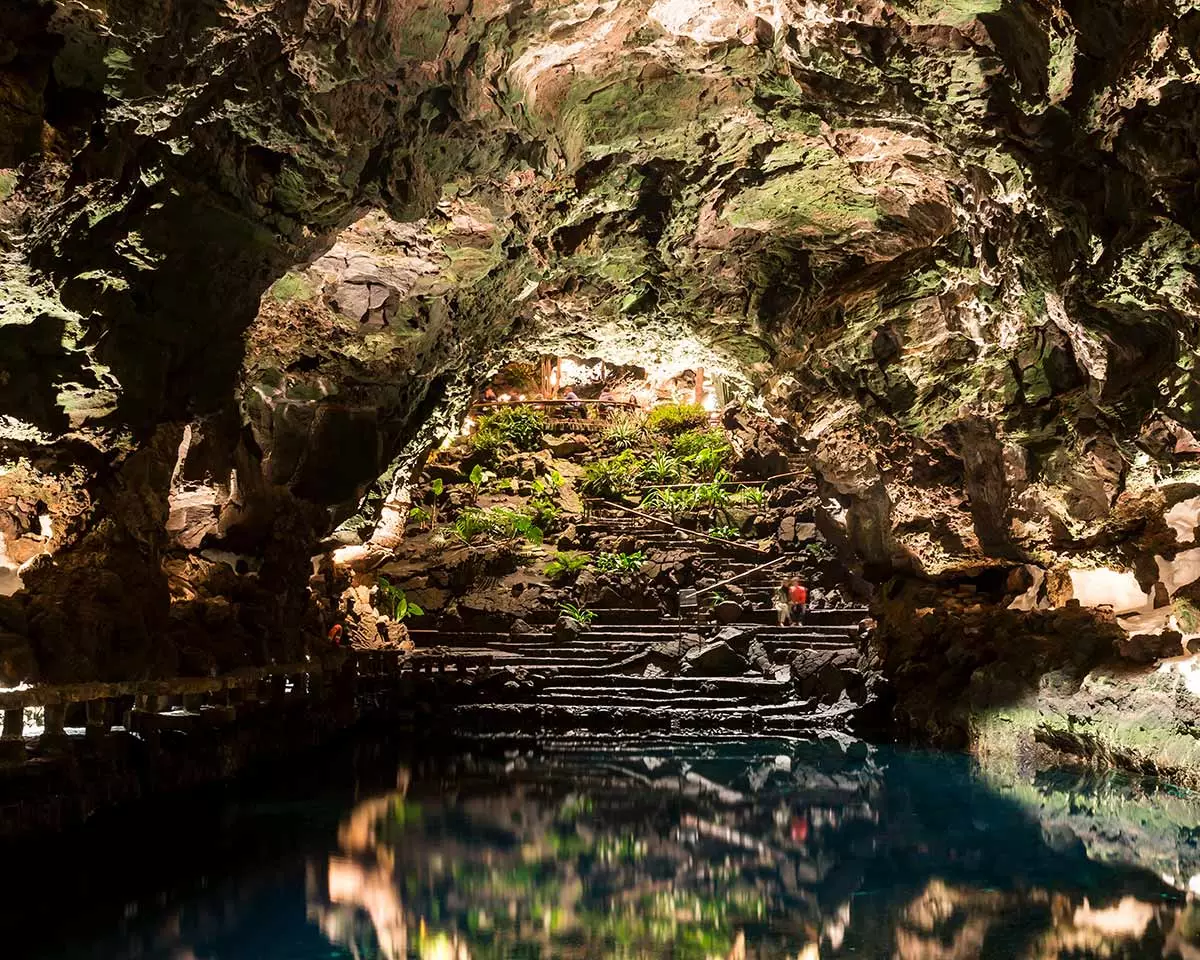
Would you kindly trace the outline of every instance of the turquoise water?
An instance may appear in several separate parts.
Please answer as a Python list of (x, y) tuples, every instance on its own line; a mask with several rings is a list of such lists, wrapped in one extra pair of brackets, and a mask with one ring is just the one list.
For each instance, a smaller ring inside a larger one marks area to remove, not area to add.
[(1200, 805), (1196, 797), (1143, 784), (1062, 773), (1028, 779), (984, 777), (963, 757), (825, 742), (745, 741), (690, 743), (646, 739), (601, 747), (567, 743), (517, 750), (475, 747), (435, 753), (364, 743), (314, 759), (304, 769), (99, 821), (66, 843), (0, 857), (21, 887), (4, 898), (5, 957), (203, 960), (654, 958), (817, 960), (821, 958), (1200, 958), (1200, 910), (1187, 899), (1189, 881), (1200, 887)]

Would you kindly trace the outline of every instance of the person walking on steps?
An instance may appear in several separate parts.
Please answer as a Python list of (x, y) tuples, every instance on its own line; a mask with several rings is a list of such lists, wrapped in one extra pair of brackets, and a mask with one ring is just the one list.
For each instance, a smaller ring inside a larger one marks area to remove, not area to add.
[(790, 610), (790, 618), (793, 623), (802, 624), (807, 611), (808, 599), (808, 591), (799, 578), (792, 582), (787, 591)]

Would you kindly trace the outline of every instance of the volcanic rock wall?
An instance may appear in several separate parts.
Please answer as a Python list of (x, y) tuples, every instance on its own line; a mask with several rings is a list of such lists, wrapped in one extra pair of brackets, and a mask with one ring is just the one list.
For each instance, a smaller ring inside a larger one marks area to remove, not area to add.
[[(272, 652), (303, 644), (308, 558), (338, 521), (378, 507), (421, 455), (423, 423), (449, 418), (478, 372), (522, 345), (687, 349), (753, 384), (810, 435), (814, 462), (851, 549), (874, 568), (951, 576), (1004, 564), (1117, 566), (1153, 587), (1152, 557), (1171, 559), (1188, 538), (1161, 518), (1189, 497), (1196, 428), (1198, 73), (1199, 9), (1184, 0), (953, 0), (615, 0), (580, 4), (386, 0), (164, 0), (20, 3), (0, 5), (0, 393), (0, 522), (9, 586), (25, 585), (0, 611), (18, 654), (27, 638), (44, 677), (61, 678), (204, 666), (202, 634)], [(228, 621), (193, 623), (181, 614), (197, 581), (236, 606)], [(203, 544), (255, 570), (252, 590), (237, 565), (200, 556)]]

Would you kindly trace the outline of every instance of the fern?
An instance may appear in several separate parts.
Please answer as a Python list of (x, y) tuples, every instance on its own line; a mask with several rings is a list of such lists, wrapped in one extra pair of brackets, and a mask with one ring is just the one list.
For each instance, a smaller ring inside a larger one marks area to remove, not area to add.
[(577, 573), (588, 565), (590, 558), (585, 552), (559, 552), (556, 557), (545, 564), (544, 572), (548, 578), (557, 582), (564, 580)]
[(587, 627), (596, 619), (597, 615), (595, 612), (571, 603), (564, 603), (560, 608), (560, 613), (565, 617), (582, 626)]

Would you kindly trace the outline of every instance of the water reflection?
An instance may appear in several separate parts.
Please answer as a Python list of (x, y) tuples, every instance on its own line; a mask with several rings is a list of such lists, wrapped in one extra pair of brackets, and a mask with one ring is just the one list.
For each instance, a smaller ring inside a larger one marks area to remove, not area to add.
[[(39, 929), (40, 947), (11, 955), (76, 960), (335, 960), (527, 960), (601, 958), (704, 960), (829, 960), (846, 957), (894, 960), (1200, 959), (1200, 805), (1193, 795), (1114, 780), (1047, 774), (1033, 781), (982, 776), (962, 757), (789, 741), (686, 744), (648, 739), (604, 749), (559, 744), (536, 751), (405, 758), (360, 745), (353, 768), (313, 767), (304, 783), (279, 783), (273, 791), (165, 814), (160, 825), (108, 831), (131, 868), (129, 878), (105, 877), (93, 865), (115, 863), (112, 854), (74, 851), (46, 858), (60, 899), (31, 896), (30, 905), (101, 904), (112, 893), (121, 906), (77, 923), (70, 944), (49, 941), (68, 935), (58, 913), (39, 919), (6, 901), (0, 920), (5, 930)], [(94, 877), (98, 887), (71, 900), (61, 877)]]
[(827, 745), (735, 744), (701, 749), (662, 744), (619, 753), (559, 750), (490, 763), (466, 759), (428, 775), (402, 773), (396, 789), (359, 804), (339, 829), (338, 851), (308, 868), (308, 917), (351, 957), (408, 958), (687, 958), (811, 960), (845, 956), (930, 960), (971, 960), (975, 958), (1198, 957), (1195, 915), (1178, 889), (1148, 870), (1117, 862), (1109, 833), (1106, 864), (1091, 858), (1077, 831), (1060, 818), (1037, 819), (1033, 807), (982, 783), (956, 758), (897, 754), (851, 759)]

